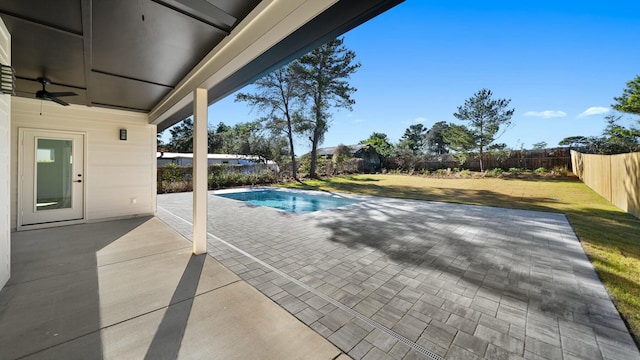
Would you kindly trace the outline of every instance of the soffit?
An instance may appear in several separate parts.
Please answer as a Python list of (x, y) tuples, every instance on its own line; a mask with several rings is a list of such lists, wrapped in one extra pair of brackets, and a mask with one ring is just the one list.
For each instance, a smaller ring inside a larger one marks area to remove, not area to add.
[(196, 64), (233, 30), (236, 25), (255, 8), (260, 0), (167, 0), (163, 1), (141, 0), (30, 0), (26, 1), (0, 0), (0, 14), (12, 36), (12, 62), (17, 78), (17, 96), (33, 98), (41, 86), (35, 79), (46, 76), (53, 84), (47, 86), (48, 91), (72, 91), (79, 95), (64, 98), (68, 103), (92, 106), (100, 106), (145, 112), (149, 112)]
[[(41, 86), (35, 79), (46, 76), (52, 83), (46, 87), (49, 92), (76, 92), (77, 96), (63, 98), (67, 103), (146, 112), (160, 131), (191, 115), (192, 107), (188, 93), (197, 87), (207, 87), (210, 104), (324, 42), (345, 32), (396, 5), (403, 0), (370, 0), (366, 1), (328, 0), (53, 0), (0, 0), (0, 15), (12, 35), (12, 65), (16, 71), (18, 96), (33, 98)], [(279, 23), (263, 15), (263, 10), (271, 10), (269, 17), (281, 18), (276, 9), (299, 8)], [(257, 31), (255, 40), (241, 30), (254, 21), (259, 23), (253, 29), (264, 29), (265, 35)], [(207, 60), (224, 58), (222, 67)], [(248, 57), (242, 46), (253, 51)], [(237, 48), (229, 52), (225, 44)], [(276, 40), (270, 34), (280, 32)], [(224, 76), (216, 70), (223, 68)], [(259, 43), (266, 40), (267, 46)], [(234, 56), (224, 55), (236, 52)]]

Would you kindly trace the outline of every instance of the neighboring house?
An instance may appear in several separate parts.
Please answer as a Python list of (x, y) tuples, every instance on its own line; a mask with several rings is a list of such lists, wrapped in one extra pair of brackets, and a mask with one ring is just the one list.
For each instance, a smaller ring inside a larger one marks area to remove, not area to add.
[[(0, 1), (0, 63), (4, 65), (0, 103), (0, 289), (6, 284), (11, 274), (11, 232), (40, 228), (156, 214), (156, 134), (194, 114), (194, 179), (199, 179), (194, 187), (194, 217), (199, 225), (194, 226), (194, 254), (206, 253), (206, 155), (208, 106), (263, 75), (326, 41), (338, 36), (398, 4), (401, 0), (348, 1), (308, 0), (246, 0), (206, 2), (180, 1), (124, 1), (112, 2), (101, 0), (57, 1)], [(17, 77), (14, 83), (10, 82), (12, 69)], [(17, 96), (10, 96), (13, 85)], [(66, 93), (63, 98), (53, 93)]]
[[(264, 163), (271, 164), (275, 164), (273, 161), (269, 160), (268, 161), (256, 155), (221, 154), (208, 154), (207, 159), (208, 165), (222, 164), (237, 165), (246, 165)], [(193, 165), (193, 153), (181, 153), (161, 152), (157, 152), (157, 165), (160, 166), (172, 163), (180, 166)]]
[[(272, 160), (266, 160), (256, 155), (222, 154), (207, 154), (207, 163), (209, 166), (214, 165), (230, 165), (243, 168), (235, 170), (244, 173), (260, 173), (266, 171), (267, 169), (278, 173), (279, 169), (278, 165)], [(157, 152), (157, 166), (163, 166), (169, 164), (175, 164), (181, 166), (193, 165), (193, 153), (179, 153)]]
[[(348, 147), (351, 151), (352, 157), (361, 159), (368, 165), (364, 167), (368, 171), (375, 170), (379, 170), (381, 167), (381, 160), (380, 156), (374, 148), (365, 144), (358, 144), (354, 145), (349, 145)], [(334, 155), (338, 150), (339, 146), (334, 147), (328, 147), (317, 149), (317, 156), (329, 159), (332, 159)]]
[[(326, 147), (317, 149), (317, 155), (318, 157), (322, 157), (330, 159), (334, 157), (333, 156), (337, 151), (339, 147), (340, 146), (337, 146), (333, 147)], [(352, 151), (350, 151), (353, 157), (357, 157), (356, 154), (357, 153), (363, 149), (366, 146), (361, 144), (357, 144), (355, 145), (350, 145), (346, 146)]]

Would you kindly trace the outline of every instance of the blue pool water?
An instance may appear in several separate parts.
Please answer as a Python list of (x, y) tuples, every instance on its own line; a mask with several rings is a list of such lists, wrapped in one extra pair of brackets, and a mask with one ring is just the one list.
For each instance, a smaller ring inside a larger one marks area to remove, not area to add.
[(253, 191), (232, 193), (220, 194), (216, 194), (219, 196), (248, 203), (254, 205), (270, 207), (295, 213), (305, 213), (322, 210), (353, 204), (360, 201), (350, 199), (329, 197), (324, 195), (315, 195), (280, 191), (270, 190), (263, 190), (259, 191)]

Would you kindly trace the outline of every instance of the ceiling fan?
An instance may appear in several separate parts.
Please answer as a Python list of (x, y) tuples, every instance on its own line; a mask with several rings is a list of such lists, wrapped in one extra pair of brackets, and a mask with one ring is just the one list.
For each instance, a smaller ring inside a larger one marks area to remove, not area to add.
[(64, 106), (68, 106), (70, 104), (58, 98), (60, 97), (73, 96), (77, 96), (77, 94), (73, 92), (50, 92), (46, 91), (45, 86), (52, 83), (46, 78), (42, 77), (36, 79), (37, 81), (42, 84), (42, 90), (36, 91), (36, 98), (43, 100), (49, 100), (57, 103)]

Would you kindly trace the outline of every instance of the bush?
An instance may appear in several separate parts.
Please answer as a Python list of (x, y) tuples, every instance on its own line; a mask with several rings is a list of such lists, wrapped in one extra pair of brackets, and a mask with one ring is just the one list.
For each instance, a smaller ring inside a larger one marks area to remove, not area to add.
[(494, 177), (499, 177), (503, 174), (504, 170), (500, 168), (493, 168), (495, 169), (485, 171), (485, 176)]
[(449, 175), (451, 171), (450, 169), (437, 169), (433, 174), (438, 177), (443, 177), (441, 176)]
[[(264, 184), (270, 184), (276, 182), (276, 177), (274, 172), (270, 170), (265, 166), (264, 170), (260, 169), (250, 169), (246, 166), (238, 165), (213, 165), (208, 167), (208, 189), (212, 190), (229, 187), (240, 186)], [(192, 191), (193, 187), (192, 182), (192, 166), (181, 167), (174, 164), (158, 167), (157, 184), (158, 182), (157, 193), (181, 192)]]
[(520, 168), (509, 168), (508, 172), (512, 174), (519, 174), (523, 172), (524, 171)]
[(540, 174), (547, 173), (548, 171), (547, 169), (543, 167), (540, 167), (534, 170), (535, 175), (536, 174)]
[(159, 193), (176, 192), (191, 191), (192, 187), (191, 179), (192, 175), (192, 166), (181, 166), (171, 163), (157, 168), (157, 192)]
[(553, 176), (557, 176), (566, 177), (568, 174), (568, 169), (565, 167), (554, 167), (551, 171), (551, 172)]

